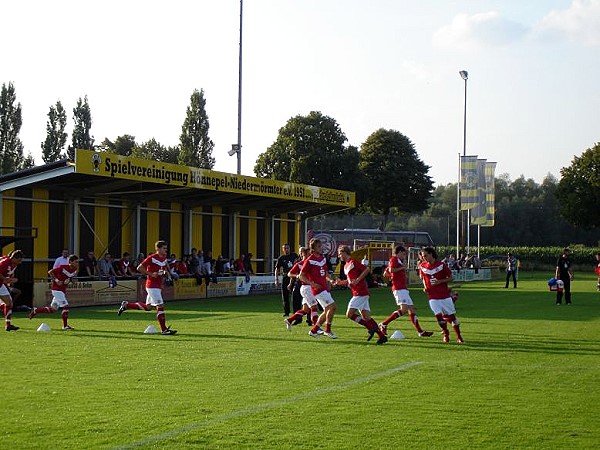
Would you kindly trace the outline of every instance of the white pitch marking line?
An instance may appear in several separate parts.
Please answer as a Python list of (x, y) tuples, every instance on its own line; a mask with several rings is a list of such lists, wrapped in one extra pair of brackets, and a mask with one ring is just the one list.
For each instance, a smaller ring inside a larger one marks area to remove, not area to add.
[(407, 370), (422, 363), (419, 361), (413, 361), (397, 367), (356, 379), (337, 385), (319, 389), (311, 392), (284, 399), (278, 400), (249, 407), (218, 416), (214, 418), (199, 422), (194, 423), (160, 434), (155, 435), (139, 441), (114, 448), (120, 450), (131, 449), (151, 444), (178, 436), (187, 432), (235, 418), (253, 414), (257, 412), (272, 409), (294, 403), (298, 401), (328, 393), (382, 378), (398, 372)]

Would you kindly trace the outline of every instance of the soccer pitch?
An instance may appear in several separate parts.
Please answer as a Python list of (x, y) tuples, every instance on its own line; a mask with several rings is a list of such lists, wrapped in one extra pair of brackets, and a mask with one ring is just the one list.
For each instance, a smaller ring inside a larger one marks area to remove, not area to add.
[[(504, 280), (461, 285), (457, 311), (466, 345), (458, 345), (451, 330), (452, 343), (444, 344), (423, 292), (411, 289), (423, 328), (435, 331), (434, 337), (419, 339), (406, 316), (390, 323), (389, 334), (398, 329), (407, 337), (379, 346), (366, 341), (367, 330), (344, 317), (349, 290), (332, 291), (339, 308), (332, 327), (339, 339), (310, 338), (306, 324), (297, 325), (290, 334), (284, 327), (278, 295), (214, 299), (167, 303), (167, 323), (179, 332), (174, 336), (142, 334), (148, 324), (157, 325), (153, 313), (129, 310), (117, 318), (117, 307), (73, 308), (69, 317), (75, 332), (62, 332), (60, 314), (37, 316), (30, 322), (24, 313), (13, 314), (13, 323), (22, 329), (2, 335), (2, 386), (0, 448), (103, 449), (163, 448), (256, 449), (350, 449), (597, 448), (600, 441), (600, 399), (598, 379), (600, 372), (600, 298), (593, 275), (575, 274), (572, 306), (556, 306), (546, 284), (547, 274), (522, 274), (518, 289), (504, 289)], [(379, 323), (395, 308), (389, 288), (371, 289), (372, 314)], [(35, 332), (42, 321), (50, 325), (52, 333)]]

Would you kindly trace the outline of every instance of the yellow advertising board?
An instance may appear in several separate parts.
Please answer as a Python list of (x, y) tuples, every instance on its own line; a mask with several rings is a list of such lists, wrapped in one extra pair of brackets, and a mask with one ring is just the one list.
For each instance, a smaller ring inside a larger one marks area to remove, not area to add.
[(355, 206), (355, 196), (354, 192), (281, 181), (231, 174), (199, 168), (118, 155), (113, 153), (76, 149), (75, 169), (77, 173), (143, 182), (148, 182), (173, 186), (218, 191), (246, 195), (251, 195), (340, 206), (351, 208)]

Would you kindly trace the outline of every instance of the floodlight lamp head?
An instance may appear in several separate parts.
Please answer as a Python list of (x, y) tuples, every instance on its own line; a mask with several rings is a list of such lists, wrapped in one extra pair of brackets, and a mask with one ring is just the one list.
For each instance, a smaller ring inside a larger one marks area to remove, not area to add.
[(459, 73), (461, 77), (463, 80), (467, 80), (468, 78), (468, 72), (464, 70), (461, 70)]
[(232, 149), (228, 151), (228, 155), (231, 156), (232, 156), (237, 153), (237, 150), (236, 149)]

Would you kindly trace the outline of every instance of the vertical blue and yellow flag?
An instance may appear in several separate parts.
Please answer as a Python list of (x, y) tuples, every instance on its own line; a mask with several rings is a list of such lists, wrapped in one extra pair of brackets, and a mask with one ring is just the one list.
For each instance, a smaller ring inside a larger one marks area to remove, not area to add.
[(477, 189), (477, 156), (460, 156), (461, 165), (460, 194), (460, 210), (469, 210), (477, 206), (478, 202)]
[(490, 227), (495, 225), (495, 176), (496, 162), (487, 162), (485, 167), (486, 189), (486, 219), (485, 223), (482, 223), (481, 226)]
[(481, 225), (487, 221), (487, 207), (486, 194), (487, 190), (486, 185), (486, 176), (485, 172), (486, 164), (486, 159), (477, 159), (477, 183), (476, 192), (477, 204), (471, 211), (470, 215), (472, 224), (476, 224)]

